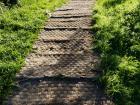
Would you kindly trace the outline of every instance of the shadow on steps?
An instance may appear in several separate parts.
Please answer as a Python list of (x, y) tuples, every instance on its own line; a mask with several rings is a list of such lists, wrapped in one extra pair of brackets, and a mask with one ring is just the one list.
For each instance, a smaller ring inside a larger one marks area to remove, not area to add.
[(17, 80), (18, 82), (16, 87), (14, 88), (14, 92), (12, 96), (9, 97), (8, 104), (5, 105), (110, 105), (108, 99), (104, 93), (105, 92), (101, 91), (100, 87), (95, 81), (91, 82), (91, 79), (89, 78), (79, 78), (65, 77), (60, 76), (56, 77), (49, 77), (31, 78), (25, 78), (27, 77), (19, 78)]

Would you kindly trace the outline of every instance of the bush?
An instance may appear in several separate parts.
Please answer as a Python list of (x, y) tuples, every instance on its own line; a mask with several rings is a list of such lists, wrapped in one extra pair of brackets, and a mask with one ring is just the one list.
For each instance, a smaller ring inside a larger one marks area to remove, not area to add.
[(109, 95), (113, 97), (115, 103), (119, 105), (139, 105), (140, 103), (140, 84), (139, 86), (140, 80), (140, 17), (140, 4), (139, 0), (98, 0), (96, 6), (95, 11), (93, 17), (94, 20), (96, 20), (96, 25), (95, 23), (94, 28), (97, 32), (96, 33), (95, 40), (96, 38), (96, 44), (95, 49), (102, 54), (102, 67), (104, 71), (102, 78), (102, 82), (105, 86), (106, 92)]
[(132, 57), (126, 57), (126, 56), (122, 58), (123, 57), (117, 56), (110, 56), (110, 58), (108, 54), (108, 56), (104, 57), (102, 61), (102, 66), (106, 68), (105, 71), (103, 78), (102, 76), (102, 81), (106, 87), (105, 88), (108, 95), (113, 96), (115, 102), (119, 105), (139, 105), (139, 96), (140, 92), (139, 90), (140, 84), (139, 86), (140, 78), (140, 62), (134, 58)]

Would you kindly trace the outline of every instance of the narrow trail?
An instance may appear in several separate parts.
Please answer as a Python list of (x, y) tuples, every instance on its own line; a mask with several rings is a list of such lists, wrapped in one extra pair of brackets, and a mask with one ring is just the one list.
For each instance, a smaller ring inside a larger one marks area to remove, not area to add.
[(98, 66), (100, 63), (99, 57), (92, 50), (92, 33), (90, 29), (91, 25), (92, 7), (94, 4), (93, 0), (71, 0), (70, 2), (54, 12), (51, 17), (46, 24), (47, 24), (44, 29), (39, 36), (39, 38), (33, 46), (33, 50), (30, 55), (26, 59), (26, 65), (22, 68), (21, 72), (17, 74), (17, 86), (14, 91), (12, 95), (8, 99), (7, 105), (112, 105), (110, 101), (106, 97), (101, 90), (98, 85), (94, 80), (100, 75), (101, 71)]

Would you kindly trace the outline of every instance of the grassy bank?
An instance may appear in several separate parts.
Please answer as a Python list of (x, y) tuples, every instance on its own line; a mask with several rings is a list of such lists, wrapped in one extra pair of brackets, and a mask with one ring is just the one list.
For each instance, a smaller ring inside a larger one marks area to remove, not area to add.
[(97, 0), (96, 8), (95, 9), (93, 13), (93, 20), (97, 22), (94, 26), (94, 30), (96, 31), (95, 39), (96, 44), (95, 48), (100, 54), (101, 52), (102, 63), (101, 65), (104, 71), (102, 76), (101, 81), (105, 88), (106, 93), (110, 96), (113, 97), (114, 102), (118, 105), (140, 105), (140, 1), (138, 0)]
[(10, 8), (5, 6), (1, 3), (0, 4), (0, 101), (4, 99), (9, 93), (13, 85), (13, 81), (16, 73), (20, 70), (21, 66), (23, 66), (25, 57), (26, 57), (32, 48), (32, 46), (35, 40), (37, 39), (38, 33), (40, 31), (39, 28), (42, 27), (45, 22), (45, 21), (49, 15), (49, 12), (54, 10), (57, 7), (61, 6), (66, 0), (20, 0), (19, 4), (11, 7)]

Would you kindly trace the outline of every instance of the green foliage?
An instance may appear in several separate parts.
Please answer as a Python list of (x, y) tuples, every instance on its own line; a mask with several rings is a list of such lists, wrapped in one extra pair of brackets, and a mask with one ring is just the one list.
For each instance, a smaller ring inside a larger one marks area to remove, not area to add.
[(121, 105), (139, 105), (140, 103), (140, 84), (139, 86), (140, 80), (140, 1), (138, 0), (98, 0), (96, 5), (96, 9), (94, 11), (93, 19), (96, 20), (96, 24), (94, 26), (94, 30), (96, 30), (96, 34), (95, 38), (96, 40), (96, 44), (95, 49), (102, 54), (102, 67), (104, 70), (103, 76), (101, 80), (102, 80), (102, 82), (105, 86), (106, 91), (108, 95), (112, 96), (116, 104)]
[(105, 86), (106, 86), (105, 88), (108, 95), (113, 96), (115, 102), (119, 105), (138, 105), (139, 103), (139, 90), (140, 84), (139, 86), (140, 78), (140, 62), (132, 57), (125, 57), (127, 56), (122, 57), (114, 55), (115, 56), (110, 56), (108, 55), (102, 59), (102, 65), (105, 69), (104, 76), (102, 77), (102, 81)]
[(13, 5), (18, 3), (18, 0), (0, 0), (2, 2), (6, 5)]
[(60, 6), (66, 1), (64, 0), (21, 0), (20, 4), (20, 8), (19, 6), (14, 6), (11, 8), (10, 9), (5, 6), (1, 4), (0, 21), (0, 104), (1, 104), (3, 99), (8, 95), (11, 90), (15, 76), (15, 75), (20, 69), (22, 65), (23, 67), (25, 57), (26, 57), (31, 50), (32, 49), (32, 45), (35, 41), (37, 38), (38, 32), (41, 30), (39, 30), (44, 24), (49, 15), (49, 11), (53, 11), (56, 7)]

